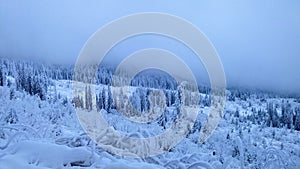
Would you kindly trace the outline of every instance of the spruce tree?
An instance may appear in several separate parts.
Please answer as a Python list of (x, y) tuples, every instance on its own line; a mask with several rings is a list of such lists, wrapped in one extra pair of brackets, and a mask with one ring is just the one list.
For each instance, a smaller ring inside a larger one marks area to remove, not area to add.
[(0, 64), (0, 86), (3, 86), (3, 79), (2, 66)]

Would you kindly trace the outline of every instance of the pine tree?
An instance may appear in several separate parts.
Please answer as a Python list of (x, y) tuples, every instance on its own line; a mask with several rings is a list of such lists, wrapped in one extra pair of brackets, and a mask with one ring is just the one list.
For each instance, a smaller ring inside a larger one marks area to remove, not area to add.
[(275, 107), (273, 103), (268, 103), (267, 106), (267, 110), (268, 116), (267, 125), (271, 127), (279, 127), (279, 117), (275, 108)]
[(300, 107), (297, 107), (295, 110), (295, 120), (294, 124), (295, 130), (299, 130), (300, 132)]
[(31, 96), (32, 94), (33, 96), (32, 84), (32, 80), (31, 76), (28, 76), (28, 81), (27, 79), (28, 86), (28, 90), (27, 90)]
[(139, 91), (141, 91), (137, 89), (132, 95), (131, 98), (131, 102), (132, 106), (137, 110), (135, 111), (141, 112), (142, 110), (141, 111), (142, 106), (141, 101), (141, 96)]
[(98, 111), (102, 109), (103, 109), (103, 103), (102, 92), (100, 92), (97, 96), (96, 100), (97, 106)]
[(88, 99), (89, 109), (87, 110), (92, 110), (93, 109), (92, 96), (91, 88), (89, 85), (88, 90)]
[(140, 94), (141, 102), (141, 111), (148, 111), (149, 109), (148, 96), (148, 92), (146, 88), (145, 90), (141, 90)]
[(3, 78), (4, 80), (2, 70), (2, 66), (0, 64), (0, 86), (3, 86)]
[[(167, 99), (166, 103), (167, 101), (167, 105), (169, 108), (172, 104), (172, 100), (171, 102), (172, 98), (171, 99), (172, 95), (171, 97), (172, 94), (170, 90), (165, 90), (165, 94)], [(168, 84), (168, 83), (167, 82), (167, 84)]]
[(88, 101), (88, 93), (87, 86), (85, 86), (85, 109), (89, 110), (88, 109), (89, 106)]
[(111, 91), (111, 87), (109, 85), (108, 88), (108, 111), (110, 111), (110, 110), (113, 106), (113, 99)]
[(292, 113), (291, 105), (288, 101), (286, 102), (283, 101), (282, 104), (282, 117), (281, 122), (284, 124), (282, 125), (286, 125), (289, 129), (292, 127), (292, 117), (293, 119), (292, 115), (293, 111)]
[(85, 106), (86, 110), (91, 111), (93, 109), (92, 100), (91, 87), (89, 86), (87, 87), (86, 85), (85, 90)]
[(109, 108), (108, 103), (108, 98), (107, 93), (105, 88), (103, 86), (102, 90), (102, 94), (103, 108), (104, 109), (107, 111), (108, 111), (108, 106)]

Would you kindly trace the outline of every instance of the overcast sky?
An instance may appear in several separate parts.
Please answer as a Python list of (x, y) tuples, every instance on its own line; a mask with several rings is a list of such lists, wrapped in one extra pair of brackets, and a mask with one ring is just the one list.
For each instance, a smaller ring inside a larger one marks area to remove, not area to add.
[[(120, 0), (100, 1), (79, 1), (75, 0), (59, 1), (30, 0), (26, 1), (17, 0), (0, 0), (0, 57), (10, 57), (41, 60), (46, 62), (61, 63), (74, 63), (83, 45), (94, 32), (111, 21), (126, 15), (141, 12), (162, 12), (172, 14), (183, 18), (197, 26), (210, 40), (215, 47), (222, 61), (229, 86), (239, 86), (273, 90), (300, 94), (300, 1), (295, 0), (287, 1), (271, 0), (261, 1), (257, 0), (241, 1), (224, 1), (220, 2), (208, 0), (204, 1), (197, 0), (193, 1), (161, 1), (151, 0), (142, 2), (130, 0), (124, 1)], [(187, 61), (191, 55), (185, 49), (180, 47), (174, 42), (165, 43), (166, 39), (146, 36), (134, 38), (116, 48), (114, 55), (125, 55), (135, 50), (147, 47), (158, 47), (165, 48), (179, 55)]]

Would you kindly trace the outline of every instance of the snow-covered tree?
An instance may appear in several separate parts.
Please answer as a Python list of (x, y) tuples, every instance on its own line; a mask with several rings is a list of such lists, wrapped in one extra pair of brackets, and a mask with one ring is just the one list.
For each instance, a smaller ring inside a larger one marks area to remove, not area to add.
[(298, 108), (295, 108), (295, 117), (294, 124), (295, 130), (296, 130), (300, 131), (300, 107), (296, 107)]
[(267, 125), (273, 127), (279, 127), (280, 121), (279, 117), (274, 104), (272, 103), (268, 103), (267, 106), (268, 119), (267, 120)]
[(85, 109), (89, 111), (91, 111), (93, 108), (93, 103), (92, 99), (93, 100), (91, 91), (91, 87), (89, 86), (85, 86)]
[(4, 84), (4, 78), (2, 70), (2, 65), (0, 65), (0, 86), (3, 86)]
[(291, 105), (288, 101), (286, 102), (283, 101), (282, 104), (282, 116), (281, 120), (283, 124), (284, 125), (286, 125), (290, 130), (291, 126), (292, 128), (293, 112), (291, 108)]

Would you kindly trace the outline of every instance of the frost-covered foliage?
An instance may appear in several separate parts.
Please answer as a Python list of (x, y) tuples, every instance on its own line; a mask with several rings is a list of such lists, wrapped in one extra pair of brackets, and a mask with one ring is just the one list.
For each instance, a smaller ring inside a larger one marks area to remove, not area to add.
[[(96, 146), (85, 133), (77, 120), (75, 108), (88, 110), (95, 109), (104, 109), (103, 114), (109, 125), (124, 134), (131, 137), (151, 137), (159, 134), (171, 127), (178, 115), (179, 107), (183, 100), (173, 80), (168, 78), (164, 75), (155, 74), (155, 76), (148, 78), (151, 74), (139, 75), (132, 81), (129, 99), (134, 108), (142, 112), (151, 111), (150, 104), (165, 108), (161, 116), (150, 123), (140, 124), (125, 119), (116, 109), (117, 101), (113, 97), (111, 82), (113, 68), (102, 68), (98, 70), (95, 88), (96, 96), (91, 96), (90, 84), (82, 85), (82, 95), (72, 95), (72, 67), (57, 66), (0, 59), (0, 168), (16, 169), (23, 168), (147, 168), (188, 168), (192, 169), (199, 168), (217, 169), (242, 168), (283, 168), (292, 169), (300, 168), (300, 104), (297, 99), (281, 97), (265, 93), (236, 90), (227, 91), (227, 102), (223, 117), (217, 129), (204, 144), (199, 143), (200, 132), (209, 111), (210, 100), (209, 91), (202, 86), (200, 96), (200, 105), (201, 109), (192, 130), (177, 146), (158, 156), (143, 158), (124, 158), (111, 154)], [(88, 68), (82, 67), (82, 77), (84, 83), (89, 79), (84, 79), (90, 72), (84, 72)], [(166, 102), (154, 99), (161, 94), (166, 97)], [(194, 104), (195, 100), (191, 97), (184, 100)], [(162, 93), (152, 93), (156, 89), (162, 89)]]

